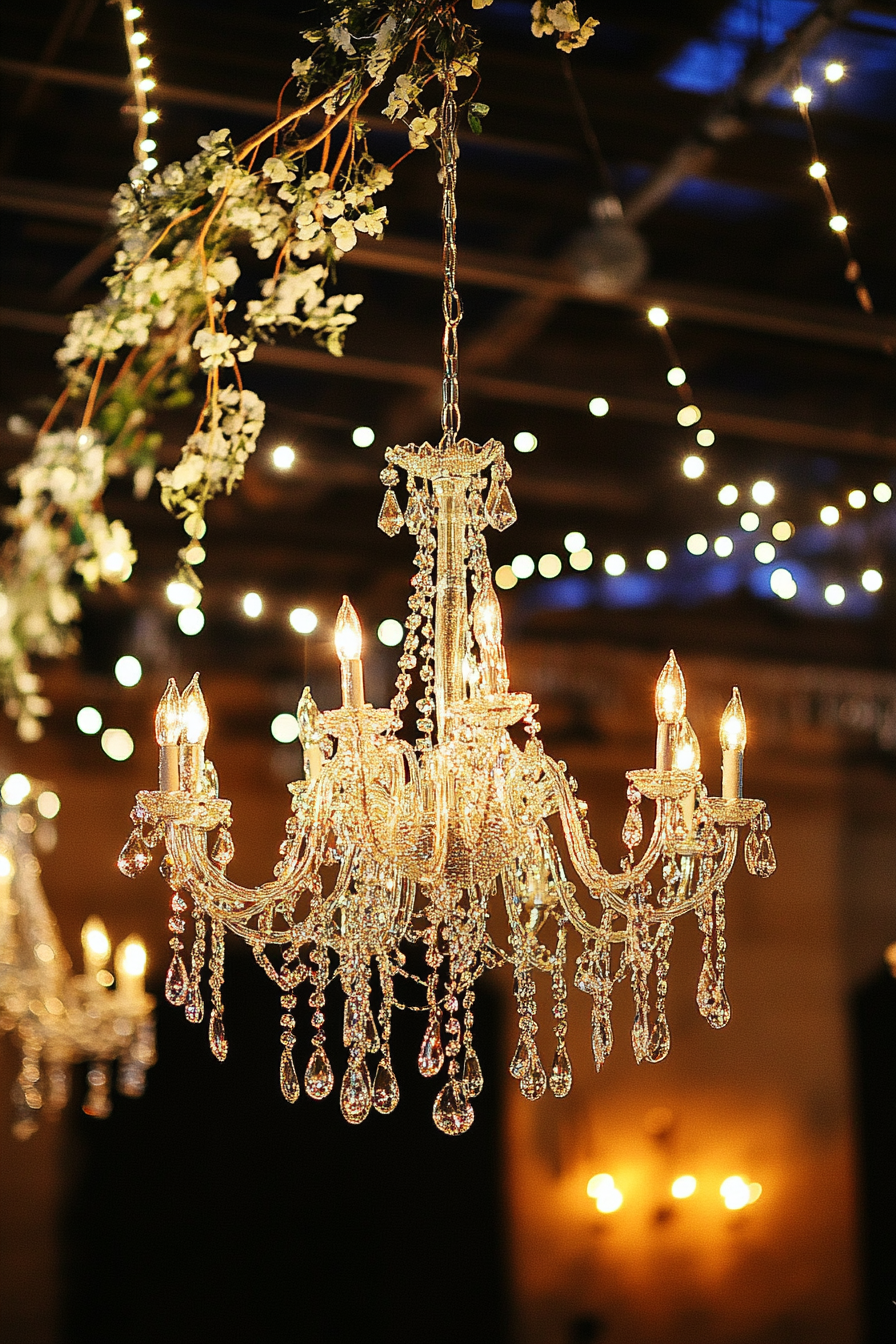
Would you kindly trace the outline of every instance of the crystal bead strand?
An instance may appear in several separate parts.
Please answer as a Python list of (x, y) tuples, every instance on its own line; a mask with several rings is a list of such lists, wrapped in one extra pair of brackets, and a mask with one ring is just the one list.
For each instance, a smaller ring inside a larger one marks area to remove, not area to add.
[(474, 1047), (473, 1038), (475, 992), (472, 979), (464, 998), (464, 1025), (463, 1029), (464, 1061), (462, 1076), (464, 1088), (468, 1097), (472, 1099), (481, 1093), (484, 1083), (483, 1073), (478, 1055)]
[(555, 1097), (562, 1098), (569, 1093), (573, 1080), (572, 1067), (566, 1045), (568, 1003), (565, 974), (567, 927), (565, 919), (560, 919), (558, 923), (557, 945), (553, 962), (552, 979), (554, 1028), (557, 1042), (549, 1079), (550, 1088)]
[[(224, 978), (224, 962), (225, 954), (224, 931), (222, 923), (216, 920), (212, 924), (209, 986), (212, 1000), (212, 1010), (209, 1022), (209, 1041), (212, 1052), (219, 1061), (225, 1061), (228, 1051), (228, 1043), (224, 1027), (222, 990)], [(229, 835), (229, 831), (222, 834)]]
[(334, 1076), (326, 1051), (325, 1024), (325, 992), (328, 975), (328, 951), (321, 941), (312, 946), (310, 957), (312, 963), (310, 1003), (312, 1010), (311, 1020), (314, 1031), (312, 1038), (313, 1048), (305, 1074), (305, 1085), (308, 1095), (315, 1100), (324, 1099), (331, 1091), (334, 1084)]
[(176, 889), (171, 898), (171, 915), (168, 922), (168, 928), (172, 935), (168, 943), (172, 950), (172, 959), (167, 972), (165, 984), (165, 995), (169, 1002), (175, 1006), (183, 1006), (186, 998), (187, 990), (187, 975), (182, 956), (183, 944), (181, 939), (185, 926), (183, 914), (188, 907)]
[(193, 908), (192, 915), (194, 922), (194, 937), (191, 953), (191, 965), (184, 1005), (186, 1019), (193, 1024), (199, 1024), (204, 1018), (204, 1004), (201, 991), (201, 974), (205, 964), (206, 926), (204, 914), (198, 903)]
[(379, 1011), (381, 1046), (381, 1056), (375, 1075), (373, 1089), (373, 1105), (380, 1114), (389, 1114), (394, 1110), (399, 1101), (399, 1090), (397, 1080), (392, 1066), (390, 1045), (391, 1037), (391, 1016), (394, 1003), (393, 980), (388, 961), (385, 957), (379, 957), (378, 965), (382, 998)]
[(650, 1035), (646, 1058), (649, 1062), (660, 1062), (668, 1053), (671, 1041), (665, 1007), (668, 983), (669, 954), (674, 928), (669, 920), (659, 925), (655, 943), (656, 985), (656, 1001), (654, 1022)]

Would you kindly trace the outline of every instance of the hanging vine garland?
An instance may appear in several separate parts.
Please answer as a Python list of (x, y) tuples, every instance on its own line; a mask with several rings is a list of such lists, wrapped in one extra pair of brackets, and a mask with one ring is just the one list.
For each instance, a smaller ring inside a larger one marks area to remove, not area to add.
[[(311, 332), (316, 343), (338, 358), (363, 296), (335, 292), (335, 265), (361, 234), (381, 237), (388, 214), (377, 198), (392, 183), (392, 169), (372, 158), (362, 115), (366, 101), (394, 75), (382, 114), (407, 126), (410, 151), (427, 147), (436, 128), (436, 108), (426, 109), (426, 89), (445, 68), (457, 79), (475, 75), (480, 42), (476, 30), (458, 16), (458, 0), (360, 0), (348, 5), (329, 0), (320, 27), (303, 33), (309, 53), (295, 61), (280, 97), (277, 119), (238, 146), (224, 128), (200, 138), (198, 155), (150, 175), (136, 166), (111, 203), (118, 245), (105, 299), (76, 313), (57, 357), (66, 386), (39, 430), (32, 455), (9, 476), (21, 496), (5, 517), (13, 531), (2, 552), (3, 591), (0, 595), (0, 679), (6, 706), (24, 740), (36, 740), (50, 706), (29, 663), (32, 655), (59, 657), (75, 650), (80, 589), (127, 581), (137, 558), (126, 526), (105, 516), (102, 499), (111, 476), (131, 478), (137, 496), (147, 494), (157, 476), (163, 507), (182, 520), (191, 542), (179, 553), (179, 580), (201, 590), (196, 568), (209, 500), (238, 486), (264, 423), (265, 404), (243, 381), (259, 341), (272, 342), (281, 333)], [(531, 9), (534, 36), (553, 36), (563, 52), (584, 46), (596, 28), (596, 19), (580, 20), (571, 0), (552, 5), (537, 1)], [(154, 425), (157, 413), (190, 405), (198, 378), (203, 397), (177, 465), (155, 473), (162, 434)], [(259, 296), (239, 308), (232, 294), (241, 270), (234, 249), (247, 243), (260, 259), (274, 262)], [(476, 132), (489, 108), (475, 101), (475, 86), (466, 103), (468, 122)], [(491, 0), (472, 0), (473, 10), (489, 7)]]

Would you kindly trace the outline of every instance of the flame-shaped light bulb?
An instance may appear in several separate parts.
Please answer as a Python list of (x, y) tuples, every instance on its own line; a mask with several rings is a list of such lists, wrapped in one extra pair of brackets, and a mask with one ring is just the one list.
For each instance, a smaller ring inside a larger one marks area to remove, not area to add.
[(336, 621), (334, 639), (337, 655), (341, 663), (360, 660), (362, 645), (362, 631), (358, 616), (347, 596), (344, 596)]
[(319, 725), (320, 715), (319, 709), (311, 694), (310, 687), (306, 686), (298, 703), (296, 714), (300, 738), (303, 748), (318, 744), (322, 736)]
[(131, 935), (117, 947), (115, 957), (116, 988), (124, 998), (142, 998), (144, 991), (144, 982), (147, 960), (147, 954), (145, 944), (137, 935)]
[(683, 719), (686, 709), (686, 688), (683, 674), (673, 651), (672, 650), (657, 682), (655, 697), (656, 717), (659, 723), (678, 723)]
[(157, 708), (155, 719), (155, 733), (157, 743), (161, 746), (175, 746), (179, 741), (183, 726), (182, 704), (180, 695), (175, 681), (171, 678)]
[(490, 575), (483, 581), (472, 603), (471, 612), (474, 636), (481, 649), (498, 647), (501, 643), (503, 630), (502, 615), (500, 605), (491, 582)]
[(678, 727), (678, 733), (676, 746), (673, 759), (675, 768), (683, 771), (700, 770), (701, 757), (699, 741), (689, 721), (685, 716)]
[(747, 736), (745, 715), (739, 689), (734, 686), (732, 696), (722, 716), (719, 735), (720, 743), (723, 750), (743, 752), (745, 748)]
[(105, 926), (102, 920), (95, 916), (91, 916), (84, 922), (81, 932), (81, 940), (84, 958), (85, 970), (89, 973), (101, 970), (107, 964), (111, 951), (111, 943)]
[(200, 674), (196, 673), (184, 693), (182, 699), (183, 740), (191, 746), (204, 746), (209, 728), (209, 717), (207, 707), (198, 680)]

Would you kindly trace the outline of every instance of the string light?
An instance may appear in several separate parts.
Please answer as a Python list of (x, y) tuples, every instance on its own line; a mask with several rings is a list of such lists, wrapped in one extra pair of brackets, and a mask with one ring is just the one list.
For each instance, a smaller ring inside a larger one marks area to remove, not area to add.
[(117, 660), (114, 670), (115, 677), (121, 686), (130, 687), (136, 686), (140, 682), (143, 672), (142, 665), (136, 657), (129, 655), (124, 655)]
[(517, 579), (528, 579), (535, 571), (535, 562), (529, 555), (521, 554), (515, 557), (511, 563), (511, 569)]
[(773, 593), (784, 600), (789, 600), (796, 596), (798, 589), (792, 573), (787, 568), (779, 567), (772, 572), (769, 579), (769, 586)]
[(605, 559), (604, 564), (604, 568), (607, 574), (613, 577), (617, 577), (623, 574), (626, 568), (626, 562), (623, 556), (618, 553), (611, 553)]
[(538, 443), (537, 437), (529, 431), (520, 431), (515, 436), (513, 441), (515, 449), (520, 452), (526, 454), (533, 452), (536, 448)]
[(707, 537), (701, 533), (694, 533), (687, 538), (686, 545), (688, 552), (693, 555), (698, 556), (705, 554), (709, 545)]
[(581, 572), (591, 568), (593, 561), (593, 555), (590, 549), (584, 547), (571, 553), (569, 557), (570, 566), (575, 570)]
[(369, 447), (374, 443), (376, 435), (374, 430), (368, 426), (361, 425), (356, 427), (352, 433), (352, 442), (356, 447), (365, 448)]
[(846, 594), (842, 585), (834, 583), (826, 586), (824, 590), (824, 598), (827, 603), (832, 606), (839, 606), (844, 602)]
[(177, 622), (178, 626), (182, 633), (189, 636), (195, 636), (201, 632), (205, 624), (205, 615), (198, 607), (185, 607), (178, 613)]
[(104, 731), (101, 738), (101, 746), (104, 753), (112, 760), (122, 762), (130, 758), (134, 750), (134, 742), (132, 737), (125, 729), (117, 728), (109, 728)]
[(753, 511), (746, 511), (741, 516), (739, 521), (741, 529), (748, 532), (754, 532), (760, 525), (760, 517)]
[(159, 113), (148, 106), (147, 96), (156, 86), (156, 80), (145, 73), (152, 65), (152, 59), (145, 48), (149, 39), (144, 27), (138, 30), (134, 28), (135, 21), (143, 17), (143, 10), (139, 7), (130, 5), (124, 0), (120, 0), (126, 47), (128, 53), (138, 127), (134, 148), (135, 161), (141, 171), (148, 173), (158, 167), (158, 160), (152, 155), (157, 146), (155, 140), (147, 139), (142, 128), (159, 121)]
[(288, 444), (282, 444), (275, 447), (271, 454), (272, 465), (278, 470), (283, 471), (289, 470), (295, 463), (296, 459), (296, 454), (294, 448)]
[(861, 582), (862, 586), (867, 592), (872, 593), (879, 592), (883, 584), (883, 578), (880, 572), (872, 567), (864, 571), (861, 576)]
[(53, 790), (43, 790), (39, 795), (36, 801), (37, 809), (41, 817), (47, 820), (52, 820), (57, 816), (60, 810), (61, 804), (59, 797)]
[(861, 509), (867, 504), (867, 497), (864, 491), (857, 489), (849, 492), (848, 497), (848, 503), (854, 509)]
[(690, 455), (682, 462), (682, 470), (684, 475), (690, 479), (697, 479), (702, 476), (705, 470), (705, 463), (703, 459), (697, 455)]
[(387, 618), (379, 623), (377, 630), (377, 636), (380, 643), (387, 647), (397, 647), (405, 637), (405, 628), (402, 622), (392, 618)]
[(674, 387), (678, 387), (682, 385), (686, 382), (686, 375), (683, 368), (676, 366), (668, 370), (666, 377), (669, 384)]
[(695, 424), (700, 420), (702, 413), (697, 405), (689, 404), (680, 409), (677, 415), (677, 421), (683, 427), (690, 427)]
[(794, 525), (788, 521), (782, 521), (775, 522), (772, 528), (772, 535), (775, 540), (779, 542), (784, 542), (790, 540), (793, 536), (795, 532)]
[(761, 564), (770, 564), (776, 557), (776, 548), (771, 542), (759, 542), (754, 549), (754, 558)]
[(14, 772), (6, 777), (0, 789), (0, 797), (7, 806), (17, 807), (28, 797), (31, 791), (31, 782), (27, 776), (19, 772)]
[(177, 580), (173, 580), (166, 586), (166, 595), (171, 604), (180, 607), (186, 607), (196, 605), (201, 600), (201, 596), (195, 587), (190, 584)]
[(647, 553), (646, 560), (647, 565), (651, 570), (658, 571), (666, 567), (668, 560), (666, 552), (658, 548), (654, 548)]
[(244, 594), (242, 601), (242, 609), (245, 615), (251, 619), (256, 619), (261, 616), (264, 608), (263, 600), (259, 594), (255, 591)]
[[(839, 237), (846, 257), (845, 278), (853, 286), (856, 298), (863, 311), (870, 314), (874, 312), (874, 304), (870, 293), (862, 279), (861, 267), (852, 250), (848, 235), (848, 219), (838, 208), (828, 180), (828, 168), (820, 157), (809, 107), (812, 92), (802, 85), (792, 93), (805, 128), (812, 158), (807, 172), (818, 184), (824, 196), (828, 211), (829, 228)], [(837, 82), (846, 72), (841, 62), (830, 62), (825, 69), (825, 77), (831, 82)]]
[(95, 708), (91, 706), (83, 706), (76, 715), (76, 725), (83, 734), (92, 736), (98, 734), (103, 725), (103, 718), (101, 713)]
[(774, 487), (769, 481), (761, 480), (754, 483), (751, 490), (753, 501), (761, 506), (766, 506), (774, 500), (776, 491)]
[(661, 307), (651, 307), (647, 313), (647, 319), (655, 328), (663, 328), (669, 323), (669, 315), (666, 310)]
[(588, 410), (594, 416), (599, 418), (607, 415), (610, 409), (608, 400), (601, 396), (590, 399)]
[(289, 612), (289, 623), (296, 632), (303, 635), (308, 635), (314, 631), (318, 623), (317, 615), (310, 609), (299, 606)]
[(892, 498), (892, 489), (888, 483), (880, 482), (873, 487), (872, 494), (876, 502), (883, 503), (888, 503)]
[(734, 484), (727, 484), (720, 489), (717, 496), (720, 503), (726, 506), (730, 506), (737, 502), (739, 495), (739, 490)]
[(698, 431), (696, 435), (696, 441), (700, 447), (709, 447), (713, 445), (715, 441), (715, 435), (713, 431), (704, 427)]
[(714, 540), (713, 547), (715, 554), (722, 558), (727, 558), (733, 553), (734, 545), (733, 539), (726, 535), (720, 535)]
[(280, 713), (273, 718), (270, 727), (271, 735), (278, 743), (287, 744), (295, 742), (299, 735), (299, 729), (296, 714)]
[(515, 587), (518, 581), (517, 576), (510, 565), (505, 564), (499, 567), (495, 573), (495, 582), (498, 587), (506, 591)]
[(840, 519), (840, 510), (835, 506), (831, 505), (827, 505), (820, 510), (819, 517), (821, 522), (826, 526), (831, 527), (837, 524)]
[(558, 576), (562, 569), (562, 563), (559, 557), (555, 554), (551, 553), (547, 553), (540, 558), (538, 562), (538, 572), (543, 578), (552, 579)]
[(581, 532), (573, 531), (564, 536), (564, 548), (571, 554), (579, 551), (585, 548), (586, 544), (586, 538)]

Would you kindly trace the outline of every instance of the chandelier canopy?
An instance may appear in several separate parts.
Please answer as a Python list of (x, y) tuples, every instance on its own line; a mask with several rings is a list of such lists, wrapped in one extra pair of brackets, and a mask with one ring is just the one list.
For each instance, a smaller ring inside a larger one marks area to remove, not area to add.
[[(574, 779), (544, 749), (531, 696), (510, 690), (500, 615), (485, 544), (487, 526), (502, 530), (516, 521), (503, 445), (494, 440), (478, 445), (460, 436), (457, 335), (462, 309), (456, 285), (457, 110), (449, 75), (440, 115), (444, 259), (443, 407), (440, 441), (388, 449), (379, 526), (390, 536), (406, 526), (417, 542), (406, 636), (391, 706), (376, 709), (364, 700), (362, 626), (345, 597), (334, 630), (342, 680), (342, 707), (320, 712), (306, 687), (297, 710), (306, 777), (290, 785), (293, 812), (272, 881), (256, 889), (239, 887), (225, 876), (232, 853), (230, 802), (219, 797), (216, 774), (204, 751), (210, 720), (196, 676), (182, 695), (171, 680), (158, 708), (159, 790), (139, 793), (119, 867), (132, 877), (151, 863), (150, 849), (164, 838), (163, 872), (173, 891), (167, 997), (197, 1023), (205, 1015), (201, 987), (210, 924), (210, 1045), (219, 1060), (227, 1055), (222, 996), (225, 929), (242, 936), (282, 994), (280, 1081), (286, 1100), (296, 1101), (301, 1089), (294, 1056), (296, 989), (308, 982), (313, 1033), (303, 1086), (315, 1100), (329, 1095), (335, 1083), (325, 1038), (325, 989), (338, 978), (345, 997), (342, 1033), (349, 1060), (340, 1087), (341, 1111), (351, 1124), (394, 1109), (400, 1097), (390, 1047), (393, 1008), (415, 1008), (427, 1015), (418, 1064), (423, 1076), (445, 1078), (432, 1107), (435, 1124), (448, 1135), (467, 1131), (484, 1080), (472, 1037), (475, 985), (483, 970), (511, 964), (519, 1013), (519, 1041), (510, 1068), (526, 1098), (569, 1093), (573, 1072), (566, 1048), (569, 937), (579, 943), (572, 983), (592, 999), (592, 1054), (599, 1070), (612, 1047), (611, 1002), (614, 987), (627, 976), (634, 995), (633, 1049), (639, 1062), (664, 1059), (670, 1043), (665, 1007), (669, 956), (675, 919), (693, 913), (703, 935), (703, 965), (696, 994), (699, 1011), (715, 1028), (726, 1024), (724, 885), (736, 858), (739, 827), (749, 826), (744, 855), (750, 872), (767, 877), (775, 868), (765, 804), (741, 796), (746, 720), (736, 688), (721, 721), (722, 797), (710, 797), (703, 782), (699, 743), (687, 719), (685, 678), (671, 652), (656, 687), (657, 748), (654, 768), (629, 771), (620, 871), (602, 865)], [(536, 976), (549, 979), (555, 1042), (547, 1071), (537, 1044)], [(415, 674), (419, 683), (414, 745), (400, 736)], [(506, 945), (488, 927), (500, 903), (507, 913)], [(426, 975), (413, 973), (405, 949), (416, 943), (424, 952)], [(655, 803), (652, 830), (645, 844), (641, 799)], [(587, 895), (581, 900), (561, 858), (560, 841)], [(183, 938), (188, 907), (195, 924), (188, 967)], [(426, 993), (423, 1005), (403, 1001), (413, 983)], [(398, 504), (399, 472), (407, 479), (407, 505)]]

